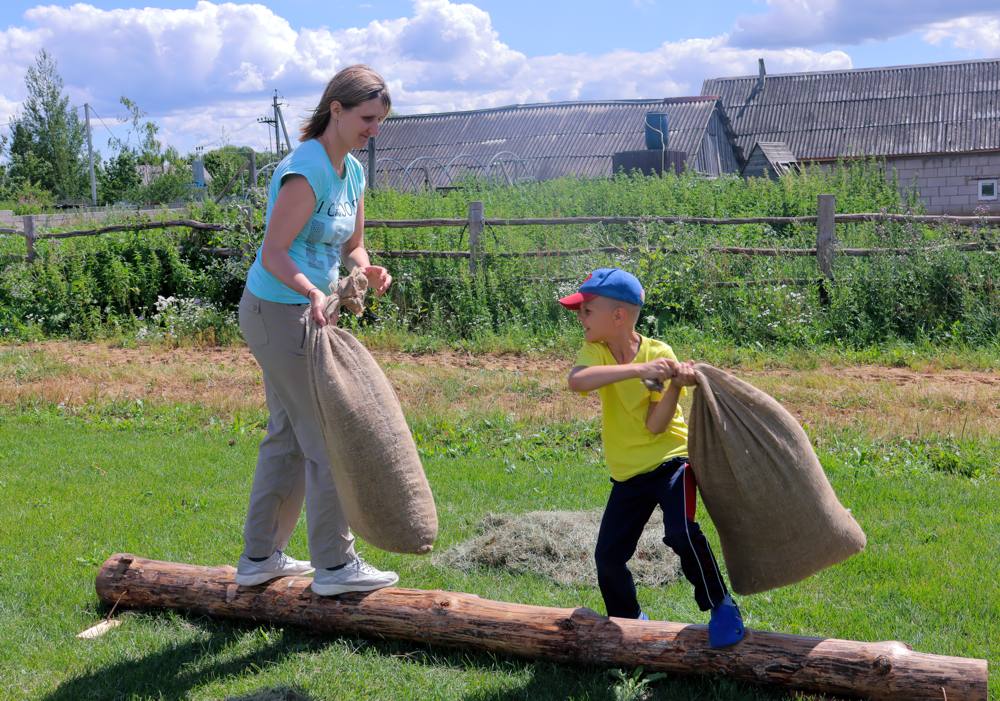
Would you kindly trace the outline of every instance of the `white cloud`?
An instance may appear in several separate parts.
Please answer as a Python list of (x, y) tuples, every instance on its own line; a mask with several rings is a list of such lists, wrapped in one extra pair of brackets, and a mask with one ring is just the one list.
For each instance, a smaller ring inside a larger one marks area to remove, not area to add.
[(757, 58), (763, 57), (770, 73), (851, 68), (850, 56), (840, 51), (820, 53), (804, 49), (770, 50), (763, 51), (735, 49), (727, 45), (725, 36), (706, 39), (695, 39), (666, 43), (649, 52), (617, 51), (599, 55), (563, 54), (530, 58), (517, 75), (486, 90), (469, 91), (456, 89), (403, 90), (403, 100), (412, 111), (456, 110), (496, 106), (516, 103), (570, 100), (651, 98), (700, 94), (702, 80), (709, 77), (757, 74)]
[(869, 39), (884, 39), (909, 33), (931, 24), (982, 12), (996, 11), (996, 0), (952, 0), (945, 2), (938, 0), (767, 0), (768, 10), (764, 13), (739, 17), (732, 33), (732, 45), (744, 47), (785, 47), (794, 46), (809, 47), (833, 42), (851, 44), (858, 44)]
[(9, 127), (9, 122), (15, 117), (19, 104), (6, 98), (0, 93), (0, 138), (9, 137), (11, 131)]
[(992, 16), (971, 16), (933, 24), (928, 27), (923, 36), (927, 42), (936, 45), (943, 43), (949, 43), (958, 49), (991, 56), (1000, 55), (1000, 13)]
[(38, 47), (45, 46), (55, 57), (67, 85), (77, 86), (100, 102), (116, 101), (124, 93), (146, 109), (158, 110), (167, 105), (194, 104), (245, 90), (249, 85), (274, 78), (294, 56), (295, 33), (287, 22), (262, 5), (215, 4), (202, 0), (193, 9), (173, 10), (155, 8), (102, 10), (82, 3), (67, 7), (43, 6), (28, 10), (25, 18), (38, 27), (35, 31)]
[(163, 141), (185, 149), (226, 138), (235, 143), (267, 144), (265, 127), (254, 120), (269, 109), (271, 91), (277, 88), (287, 101), (285, 116), (290, 132), (313, 106), (326, 81), (342, 66), (358, 62), (369, 63), (387, 77), (397, 111), (407, 112), (465, 109), (554, 100), (656, 97), (698, 94), (704, 78), (755, 73), (758, 55), (764, 57), (771, 72), (850, 68), (850, 56), (840, 51), (819, 52), (801, 48), (760, 50), (734, 47), (726, 35), (666, 43), (651, 51), (616, 51), (603, 54), (561, 54), (529, 57), (509, 47), (494, 28), (489, 14), (474, 5), (443, 0), (414, 0), (411, 16), (373, 21), (364, 27), (332, 29), (321, 27), (293, 29), (285, 19), (263, 5), (201, 2), (190, 9), (176, 10), (157, 8), (101, 10), (87, 4), (36, 7), (26, 13), (27, 26), (0, 31), (0, 109), (24, 98), (23, 75), (42, 46), (54, 56), (73, 103), (90, 101), (107, 120), (120, 112), (118, 97), (126, 94), (161, 124)]

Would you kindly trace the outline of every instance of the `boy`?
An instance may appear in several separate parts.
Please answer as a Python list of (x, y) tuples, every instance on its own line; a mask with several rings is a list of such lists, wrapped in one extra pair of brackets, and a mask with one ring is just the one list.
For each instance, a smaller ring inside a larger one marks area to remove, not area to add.
[[(693, 586), (700, 610), (711, 610), (709, 637), (711, 647), (725, 647), (739, 642), (745, 634), (740, 612), (729, 595), (709, 545), (695, 520), (695, 483), (687, 462), (687, 428), (677, 401), (684, 387), (696, 384), (692, 363), (679, 363), (669, 345), (638, 335), (634, 329), (645, 297), (641, 284), (633, 275), (614, 267), (595, 270), (581, 285), (578, 292), (558, 300), (565, 307), (575, 311), (584, 330), (585, 342), (567, 379), (570, 390), (582, 393), (599, 390), (602, 406), (602, 442), (613, 485), (601, 523), (595, 554), (599, 584), (609, 616), (649, 620), (639, 607), (632, 575), (627, 567), (646, 524), (657, 504), (662, 509), (665, 531), (664, 542), (679, 556), (683, 573)], [(642, 381), (663, 382), (671, 380), (661, 391), (650, 391)]]

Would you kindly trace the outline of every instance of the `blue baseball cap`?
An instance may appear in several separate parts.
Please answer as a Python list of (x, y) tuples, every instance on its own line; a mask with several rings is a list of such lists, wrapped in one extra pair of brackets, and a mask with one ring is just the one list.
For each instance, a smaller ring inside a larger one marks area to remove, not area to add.
[(568, 309), (575, 310), (579, 308), (583, 302), (592, 299), (597, 296), (603, 296), (639, 306), (644, 303), (644, 291), (640, 282), (634, 275), (617, 268), (600, 268), (593, 271), (578, 288), (578, 292), (559, 299), (559, 303)]

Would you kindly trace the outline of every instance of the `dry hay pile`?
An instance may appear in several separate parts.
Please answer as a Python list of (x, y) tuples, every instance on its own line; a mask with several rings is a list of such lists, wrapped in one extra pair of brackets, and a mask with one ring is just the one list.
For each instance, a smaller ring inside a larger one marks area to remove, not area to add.
[[(601, 518), (601, 511), (537, 511), (519, 514), (487, 514), (478, 527), (479, 535), (455, 546), (435, 557), (436, 562), (466, 571), (482, 567), (506, 570), (513, 573), (530, 573), (549, 578), (559, 584), (597, 585), (593, 554)], [(662, 541), (663, 533), (662, 514), (657, 508), (648, 523), (629, 566), (637, 585), (659, 586), (675, 581), (679, 576), (679, 560)]]

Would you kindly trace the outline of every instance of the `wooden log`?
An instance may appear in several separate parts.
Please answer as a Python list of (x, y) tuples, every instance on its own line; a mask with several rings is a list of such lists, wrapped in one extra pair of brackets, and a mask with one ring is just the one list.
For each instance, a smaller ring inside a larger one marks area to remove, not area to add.
[[(817, 223), (817, 216), (774, 216), (718, 218), (686, 216), (615, 216), (510, 218), (488, 218), (484, 223), (489, 226), (588, 225), (623, 225), (640, 223), (655, 224), (731, 225), (763, 224), (782, 225), (796, 224), (813, 225)], [(879, 213), (834, 214), (834, 223), (886, 222), (965, 226), (977, 228), (1000, 225), (1000, 216), (915, 215)], [(468, 223), (467, 219), (439, 218), (435, 219), (392, 220), (366, 220), (365, 228), (383, 228), (460, 227)]]
[[(242, 173), (244, 169), (249, 169), (251, 164), (249, 160), (240, 165), (238, 169), (216, 197), (214, 201), (216, 205), (219, 204), (224, 196), (228, 193), (230, 189), (235, 183)], [(252, 180), (249, 186), (253, 186)]]
[(565, 225), (622, 225), (642, 223), (651, 224), (734, 225), (759, 224), (815, 224), (816, 216), (772, 217), (740, 217), (720, 218), (685, 216), (654, 216), (617, 216), (597, 217), (587, 216), (565, 217), (521, 218), (488, 218), (487, 224), (493, 226)]
[(467, 219), (440, 219), (391, 220), (380, 220), (366, 219), (365, 224), (365, 229), (384, 228), (411, 228), (434, 227), (465, 227), (468, 223)]
[(818, 205), (817, 240), (816, 253), (818, 266), (824, 278), (832, 281), (834, 277), (833, 265), (836, 246), (835, 223), (834, 219), (836, 204), (835, 196), (821, 193), (818, 197)]
[(469, 274), (473, 276), (477, 273), (478, 268), (483, 252), (481, 237), (484, 230), (484, 206), (482, 201), (471, 201), (468, 205), (469, 258)]
[(971, 215), (920, 215), (877, 213), (846, 213), (835, 215), (836, 223), (861, 222), (885, 222), (908, 223), (943, 224), (978, 227), (989, 225), (1000, 225), (1000, 216), (994, 215), (975, 216)]
[[(775, 257), (817, 257), (817, 248), (779, 248), (720, 246), (709, 246), (703, 248), (653, 247), (632, 249), (639, 252), (658, 252), (676, 255), (699, 255), (704, 253)], [(996, 252), (1000, 246), (991, 242), (949, 244), (912, 248), (851, 248), (837, 249), (837, 254), (853, 257), (873, 257), (883, 255), (901, 256), (922, 254), (949, 249), (959, 251), (984, 252)], [(551, 258), (574, 257), (598, 254), (621, 254), (629, 251), (618, 245), (577, 249), (489, 252), (481, 254), (480, 259), (523, 258)], [(405, 250), (395, 251), (371, 250), (370, 254), (390, 258), (468, 258), (471, 253), (460, 251)]]
[(26, 260), (31, 263), (36, 257), (35, 243), (38, 237), (35, 227), (35, 221), (34, 216), (28, 215), (23, 218), (24, 234), (26, 245)]
[(123, 232), (136, 232), (144, 230), (167, 228), (189, 228), (198, 230), (217, 231), (224, 230), (228, 227), (223, 224), (206, 223), (195, 220), (183, 219), (160, 221), (136, 222), (130, 224), (116, 225), (87, 230), (78, 230), (65, 232), (40, 234), (35, 238), (58, 239), (97, 235), (106, 233)]
[(365, 594), (318, 597), (309, 590), (310, 577), (285, 577), (253, 588), (235, 585), (233, 567), (207, 567), (151, 560), (128, 554), (114, 554), (102, 565), (95, 582), (102, 603), (130, 608), (172, 608), (208, 615), (299, 626), (315, 631), (398, 639), (430, 644), (475, 649), (536, 659), (619, 667), (643, 666), (647, 670), (683, 674), (718, 674), (745, 681), (813, 692), (879, 699), (985, 701), (987, 697), (987, 661), (914, 652), (899, 642), (869, 643), (753, 631), (737, 646), (719, 650), (708, 647), (706, 626), (607, 618), (585, 608), (571, 609), (525, 605), (487, 600), (471, 594), (391, 588)]

